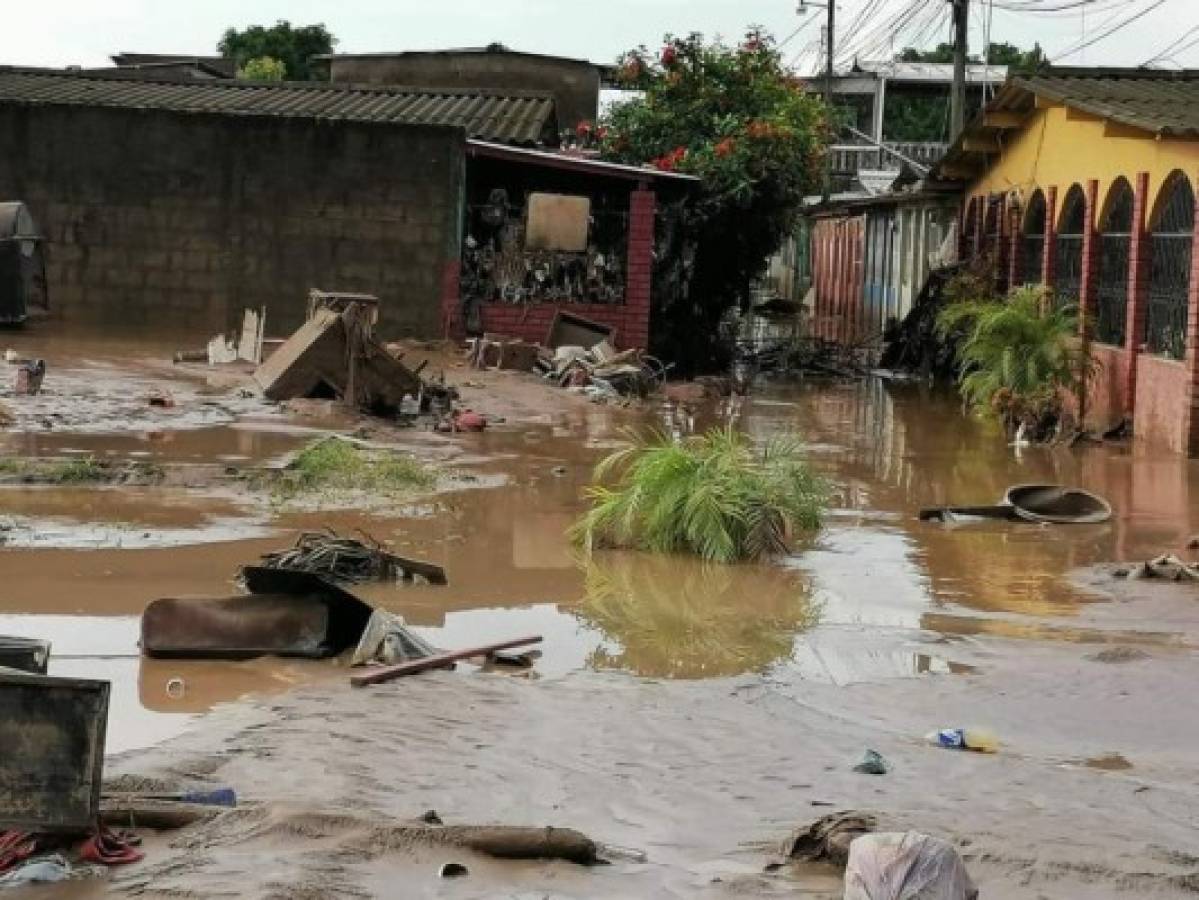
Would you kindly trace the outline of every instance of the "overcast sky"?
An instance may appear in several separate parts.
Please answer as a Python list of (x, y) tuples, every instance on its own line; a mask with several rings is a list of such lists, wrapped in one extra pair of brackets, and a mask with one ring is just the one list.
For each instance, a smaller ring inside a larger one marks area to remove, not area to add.
[[(517, 49), (611, 61), (622, 49), (642, 43), (654, 46), (665, 32), (700, 31), (737, 38), (751, 21), (765, 26), (781, 40), (805, 20), (797, 16), (795, 0), (451, 0), (206, 0), (188, 3), (167, 0), (4, 0), (0, 40), (0, 64), (53, 65), (105, 65), (109, 54), (120, 51), (211, 53), (224, 28), (287, 18), (295, 24), (323, 22), (340, 38), (340, 52), (362, 52), (478, 45), (498, 41)], [(994, 9), (992, 39), (1027, 45), (1039, 40), (1051, 57), (1145, 8), (1145, 17), (1083, 52), (1060, 61), (1073, 64), (1138, 65), (1176, 41), (1183, 48), (1199, 35), (1199, 0), (1091, 0), (1090, 6), (1061, 13), (1012, 12)], [(838, 41), (851, 50), (855, 40), (874, 56), (888, 49), (887, 35), (869, 40), (891, 16), (916, 2), (926, 4), (910, 22), (908, 34), (922, 33), (930, 45), (948, 37), (948, 4), (943, 0), (842, 0)], [(788, 58), (807, 48), (799, 62), (809, 69), (818, 48), (820, 11), (809, 10), (810, 25), (786, 44)], [(972, 50), (982, 45), (983, 0), (973, 0)], [(1199, 40), (1168, 64), (1199, 67)], [(1005, 6), (1060, 6), (1068, 0), (995, 0)], [(842, 33), (868, 4), (880, 9), (861, 28)], [(908, 42), (901, 31), (898, 44)]]

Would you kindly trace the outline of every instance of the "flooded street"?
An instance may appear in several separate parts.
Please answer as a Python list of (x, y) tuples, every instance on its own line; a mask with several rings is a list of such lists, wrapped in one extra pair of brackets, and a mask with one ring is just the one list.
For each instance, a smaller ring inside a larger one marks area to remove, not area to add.
[[(919, 829), (940, 829), (980, 844), (970, 863), (989, 897), (1176, 895), (1194, 890), (1192, 776), (1199, 707), (1192, 694), (1199, 607), (1192, 586), (1114, 581), (1107, 564), (1180, 550), (1199, 527), (1199, 469), (1181, 458), (1145, 456), (1124, 445), (1009, 448), (993, 426), (961, 416), (955, 398), (914, 385), (872, 381), (765, 386), (742, 406), (736, 423), (758, 438), (797, 433), (837, 491), (827, 527), (779, 565), (708, 566), (688, 558), (605, 551), (585, 559), (566, 539), (594, 465), (627, 425), (657, 423), (658, 412), (600, 408), (564, 394), (504, 407), (507, 420), (480, 436), (394, 431), (388, 440), (481, 481), (414, 501), (405, 513), (295, 510), (183, 478), (166, 486), (11, 486), (0, 488), (0, 633), (51, 639), (51, 673), (112, 680), (108, 749), (114, 771), (212, 775), (275, 811), (245, 813), (242, 854), (154, 857), (149, 871), (120, 873), (111, 888), (133, 892), (155, 873), (178, 897), (229, 893), (280, 847), (292, 806), (411, 817), (430, 806), (459, 820), (571, 824), (619, 845), (642, 847), (653, 861), (582, 876), (540, 866), (501, 875), (512, 890), (574, 897), (771, 895), (837, 896), (825, 872), (761, 875), (762, 847), (823, 812), (814, 804), (883, 809)], [(340, 663), (273, 659), (233, 663), (141, 659), (137, 645), (140, 613), (153, 598), (233, 594), (237, 568), (290, 543), (299, 529), (362, 530), (395, 552), (444, 565), (450, 585), (356, 588), (367, 601), (398, 613), (433, 645), (454, 648), (526, 633), (545, 636), (531, 679), (443, 673), (350, 693)], [(277, 465), (319, 428), (231, 388), (170, 370), (168, 344), (48, 343), (47, 395), (22, 414), (25, 399), (0, 396), (18, 415), (0, 445), (7, 456), (142, 459), (178, 468)], [(1012, 483), (1073, 484), (1107, 497), (1116, 512), (1109, 524), (1063, 527), (1001, 522), (920, 523), (921, 507), (996, 502)], [(329, 820), (309, 834), (339, 862), (323, 874), (289, 850), (254, 883), (289, 885), (279, 896), (367, 895), (389, 871), (377, 855), (345, 856)], [(996, 730), (1004, 750), (994, 758), (924, 747), (926, 731), (977, 724)], [(415, 896), (497, 896), (470, 886), (443, 894), (419, 860), (409, 863)], [(894, 774), (875, 780), (847, 771), (868, 745), (896, 763)], [(168, 385), (176, 408), (147, 410), (140, 393)], [(544, 397), (550, 390), (525, 379), (514, 390)], [(93, 392), (82, 406), (64, 395), (82, 384)]]

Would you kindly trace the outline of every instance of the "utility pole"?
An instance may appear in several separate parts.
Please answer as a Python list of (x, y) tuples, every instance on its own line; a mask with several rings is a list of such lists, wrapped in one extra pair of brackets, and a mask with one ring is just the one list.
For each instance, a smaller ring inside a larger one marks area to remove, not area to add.
[(954, 31), (954, 68), (951, 98), (951, 127), (950, 142), (956, 141), (964, 129), (965, 125), (966, 91), (966, 72), (968, 47), (969, 0), (950, 0), (952, 7)]
[[(828, 0), (827, 9), (826, 71), (825, 98), (826, 105), (829, 115), (833, 116), (833, 95), (835, 28), (835, 0)], [(826, 154), (823, 193), (823, 202), (829, 202), (832, 189), (832, 156), (831, 147)]]

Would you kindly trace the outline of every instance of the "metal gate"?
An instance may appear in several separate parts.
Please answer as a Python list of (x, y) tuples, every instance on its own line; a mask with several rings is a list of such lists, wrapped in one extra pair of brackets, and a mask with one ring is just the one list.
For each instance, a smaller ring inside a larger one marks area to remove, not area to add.
[(1151, 238), (1151, 266), (1146, 319), (1146, 343), (1149, 351), (1178, 359), (1185, 358), (1188, 301), (1195, 219), (1195, 197), (1189, 181), (1185, 176), (1178, 176), (1168, 188), (1170, 192), (1153, 228)]
[(1031, 198), (1025, 218), (1019, 244), (1019, 254), (1017, 262), (1017, 284), (1039, 284), (1043, 277), (1044, 238), (1047, 213), (1045, 197), (1042, 191), (1037, 190)]
[(1082, 254), (1085, 225), (1085, 198), (1081, 188), (1075, 184), (1068, 193), (1065, 201), (1062, 224), (1056, 239), (1056, 265), (1054, 279), (1055, 301), (1057, 305), (1077, 304), (1079, 300), (1082, 274)]
[(1105, 344), (1123, 346), (1125, 340), (1132, 222), (1133, 218), (1133, 191), (1128, 182), (1121, 177), (1112, 187), (1107, 211), (1100, 229), (1098, 282), (1096, 294), (1095, 340)]

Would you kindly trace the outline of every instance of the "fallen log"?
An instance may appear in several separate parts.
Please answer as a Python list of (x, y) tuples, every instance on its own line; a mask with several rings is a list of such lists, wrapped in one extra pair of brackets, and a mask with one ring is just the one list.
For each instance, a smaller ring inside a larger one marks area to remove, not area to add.
[(103, 824), (112, 828), (148, 828), (160, 830), (175, 830), (208, 820), (224, 811), (224, 807), (165, 800), (155, 800), (138, 797), (124, 798), (111, 797), (100, 800), (100, 816)]
[(422, 830), (436, 833), (437, 839), (495, 858), (532, 860), (559, 859), (582, 865), (595, 864), (598, 860), (598, 845), (584, 834), (569, 828), (508, 826), (422, 826)]
[(381, 683), (401, 677), (433, 669), (444, 668), (458, 661), (477, 656), (485, 656), (494, 652), (539, 643), (543, 640), (542, 636), (536, 635), (467, 649), (448, 652), (389, 666), (373, 667), (351, 675), (351, 685), (357, 687)]

